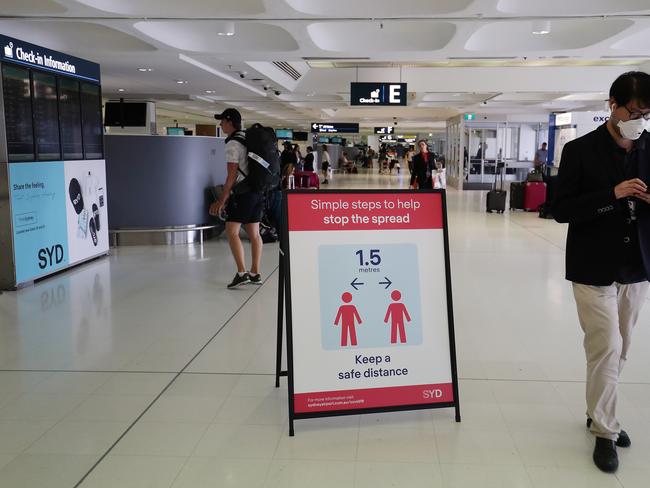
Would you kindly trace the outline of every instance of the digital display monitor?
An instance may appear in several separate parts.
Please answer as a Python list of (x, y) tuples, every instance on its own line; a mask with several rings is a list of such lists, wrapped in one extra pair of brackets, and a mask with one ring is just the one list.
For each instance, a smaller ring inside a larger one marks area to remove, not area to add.
[(167, 127), (166, 130), (167, 135), (173, 135), (177, 136), (179, 135), (181, 136), (185, 135), (185, 128), (181, 127)]
[(35, 161), (32, 121), (32, 109), (29, 70), (5, 64), (2, 69), (5, 120), (8, 156), (9, 161)]
[(60, 160), (61, 156), (59, 134), (59, 124), (57, 98), (57, 94), (56, 77), (54, 75), (33, 71), (33, 94), (34, 128), (36, 143), (37, 158), (39, 161)]
[(105, 126), (110, 127), (145, 127), (147, 116), (147, 104), (135, 102), (107, 102), (105, 106)]
[(98, 85), (87, 83), (81, 83), (81, 101), (83, 128), (83, 139), (85, 159), (99, 159), (103, 158), (103, 130), (102, 119), (100, 90)]
[(333, 137), (329, 139), (332, 144), (341, 144), (342, 142), (342, 138), (340, 137)]
[(324, 136), (320, 136), (318, 139), (318, 142), (322, 144), (328, 144), (330, 141), (329, 137)]
[(59, 100), (60, 120), (61, 140), (64, 160), (83, 159), (80, 102), (79, 82), (73, 79), (65, 78), (59, 78)]
[(294, 131), (293, 134), (293, 140), (296, 141), (308, 141), (308, 137), (309, 133), (308, 132)]
[(292, 140), (293, 138), (293, 130), (291, 129), (275, 129), (277, 139), (282, 140)]

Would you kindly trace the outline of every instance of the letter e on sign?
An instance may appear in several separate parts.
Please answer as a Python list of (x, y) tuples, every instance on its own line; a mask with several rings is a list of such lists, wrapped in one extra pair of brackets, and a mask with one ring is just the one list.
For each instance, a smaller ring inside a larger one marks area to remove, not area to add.
[(401, 103), (401, 85), (397, 84), (393, 84), (389, 85), (389, 103), (393, 104), (397, 104)]

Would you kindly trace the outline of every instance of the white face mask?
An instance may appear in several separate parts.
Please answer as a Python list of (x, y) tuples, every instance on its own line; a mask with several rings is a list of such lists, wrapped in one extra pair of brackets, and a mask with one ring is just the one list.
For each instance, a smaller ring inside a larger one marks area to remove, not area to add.
[(621, 134), (625, 139), (632, 140), (637, 140), (642, 134), (646, 128), (648, 124), (643, 117), (635, 120), (619, 121), (617, 125), (620, 130)]

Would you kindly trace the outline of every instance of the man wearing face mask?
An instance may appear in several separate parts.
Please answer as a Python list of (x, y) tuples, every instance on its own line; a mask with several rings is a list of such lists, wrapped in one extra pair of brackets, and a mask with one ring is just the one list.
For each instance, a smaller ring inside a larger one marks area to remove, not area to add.
[(646, 298), (650, 273), (650, 196), (647, 185), (650, 180), (650, 135), (644, 130), (650, 127), (650, 75), (642, 72), (628, 72), (616, 79), (610, 89), (611, 116), (607, 122), (590, 133), (566, 144), (562, 153), (553, 212), (557, 222), (569, 223), (566, 247), (566, 279), (571, 281), (581, 327), (584, 333), (584, 346), (587, 363), (586, 391), (587, 425), (596, 438), (593, 459), (598, 468), (606, 472), (614, 472), (618, 467), (617, 447), (630, 447), (630, 437), (622, 430), (616, 416), (617, 392), (618, 381), (629, 351), (633, 329)]

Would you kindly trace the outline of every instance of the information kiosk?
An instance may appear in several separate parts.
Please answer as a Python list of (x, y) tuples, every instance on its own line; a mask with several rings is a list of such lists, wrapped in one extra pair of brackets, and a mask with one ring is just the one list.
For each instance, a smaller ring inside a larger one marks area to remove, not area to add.
[(288, 191), (285, 198), (287, 222), (282, 244), (283, 262), (280, 272), (280, 290), (285, 289), (286, 311), (290, 432), (293, 436), (293, 419), (328, 416), (430, 408), (455, 407), (456, 420), (460, 421), (457, 381), (445, 195), (442, 191), (366, 191)]
[(0, 289), (12, 289), (108, 252), (108, 238), (106, 186), (101, 105), (100, 66), (94, 63), (15, 39), (0, 35)]

